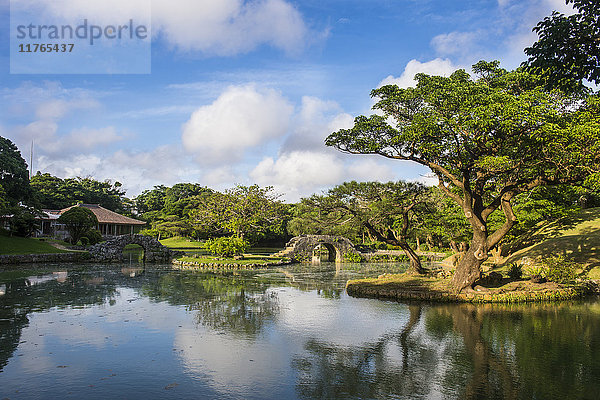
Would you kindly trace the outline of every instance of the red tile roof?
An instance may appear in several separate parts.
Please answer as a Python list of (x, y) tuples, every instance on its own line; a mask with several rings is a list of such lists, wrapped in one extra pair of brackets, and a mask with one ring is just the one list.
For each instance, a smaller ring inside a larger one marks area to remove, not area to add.
[(124, 216), (107, 209), (97, 204), (79, 204), (60, 210), (60, 214), (62, 214), (66, 211), (74, 207), (82, 206), (89, 209), (95, 214), (97, 218), (99, 223), (105, 223), (123, 225), (145, 225), (146, 222)]

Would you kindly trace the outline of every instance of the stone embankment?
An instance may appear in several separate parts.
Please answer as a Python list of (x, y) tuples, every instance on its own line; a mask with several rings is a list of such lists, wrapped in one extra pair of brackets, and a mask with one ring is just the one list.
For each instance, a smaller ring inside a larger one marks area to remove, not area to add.
[(81, 262), (90, 260), (90, 255), (86, 252), (74, 252), (72, 253), (59, 253), (37, 254), (29, 254), (7, 255), (0, 255), (0, 264), (10, 264), (33, 263), (44, 263), (67, 262)]

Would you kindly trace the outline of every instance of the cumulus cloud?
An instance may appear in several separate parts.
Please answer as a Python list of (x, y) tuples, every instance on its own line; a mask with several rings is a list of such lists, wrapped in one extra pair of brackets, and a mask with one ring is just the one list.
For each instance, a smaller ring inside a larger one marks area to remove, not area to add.
[(261, 45), (266, 44), (290, 53), (296, 52), (302, 49), (310, 36), (309, 31), (300, 12), (290, 2), (283, 0), (151, 0), (112, 0), (92, 1), (70, 0), (31, 0), (26, 3), (13, 0), (17, 4), (24, 5), (29, 9), (36, 7), (41, 13), (73, 21), (81, 20), (86, 17), (103, 24), (120, 23), (124, 16), (142, 21), (149, 20), (150, 10), (152, 15), (152, 32), (154, 36), (163, 39), (170, 45), (182, 51), (199, 51), (209, 55), (227, 56), (248, 52)]
[(443, 56), (456, 55), (463, 56), (472, 52), (477, 42), (485, 34), (482, 32), (458, 32), (454, 32), (446, 33), (435, 36), (431, 41), (431, 45), (438, 54)]
[(139, 151), (119, 150), (108, 155), (90, 154), (73, 154), (58, 158), (46, 155), (42, 156), (38, 159), (39, 170), (64, 178), (81, 176), (83, 177), (90, 176), (98, 180), (104, 180), (108, 179), (123, 183), (128, 196), (134, 196), (151, 187), (158, 184), (172, 185), (179, 182), (197, 181), (201, 171), (187, 158), (182, 155), (182, 150), (179, 146), (165, 145), (149, 151)]
[(220, 162), (226, 160), (235, 161), (240, 159), (246, 150), (275, 138), (283, 136), (287, 132), (294, 107), (278, 92), (272, 89), (257, 88), (253, 85), (245, 86), (231, 86), (215, 100), (212, 104), (201, 107), (194, 112), (183, 127), (182, 141), (187, 151), (194, 154), (199, 162), (208, 164)]
[(266, 157), (248, 174), (257, 183), (264, 186), (269, 185), (274, 186), (277, 192), (284, 194), (285, 200), (296, 201), (301, 197), (313, 193), (318, 189), (330, 186), (341, 180), (344, 174), (344, 165), (338, 158), (325, 153), (309, 151), (294, 151), (287, 153), (283, 153), (276, 160), (271, 157)]
[(414, 59), (408, 62), (403, 72), (400, 77), (395, 77), (391, 75), (385, 78), (379, 83), (378, 87), (391, 84), (394, 84), (402, 88), (414, 86), (417, 82), (413, 79), (417, 73), (424, 73), (432, 75), (448, 76), (461, 67), (455, 64), (448, 59), (437, 58), (427, 62), (421, 62)]
[(335, 101), (325, 101), (315, 97), (303, 96), (300, 110), (294, 121), (295, 128), (287, 138), (282, 147), (282, 151), (324, 149), (324, 139), (331, 133), (340, 129), (349, 128), (353, 126), (353, 117), (342, 111), (340, 106)]

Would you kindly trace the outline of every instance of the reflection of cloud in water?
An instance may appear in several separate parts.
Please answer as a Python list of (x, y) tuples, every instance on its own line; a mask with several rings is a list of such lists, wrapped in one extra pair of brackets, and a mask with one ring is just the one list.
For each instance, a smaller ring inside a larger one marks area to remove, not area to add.
[[(314, 292), (303, 292), (287, 289), (279, 289), (279, 293), (281, 312), (278, 318), (278, 323), (283, 324), (285, 331), (289, 331), (290, 335), (319, 339), (338, 346), (346, 346), (361, 345), (392, 331), (401, 330), (408, 320), (406, 305), (383, 302), (378, 300), (364, 299), (357, 300), (344, 295), (339, 300), (334, 300), (320, 297)], [(344, 326), (343, 331), (338, 328)]]
[(36, 276), (32, 276), (25, 278), (25, 283), (26, 281), (27, 286), (34, 286), (55, 280), (63, 284), (67, 280), (68, 272), (66, 271), (58, 271), (51, 274)]
[(0, 296), (3, 295), (7, 294), (6, 293), (6, 285), (0, 285)]
[(289, 348), (276, 330), (269, 330), (269, 337), (268, 342), (259, 339), (242, 341), (240, 337), (235, 337), (225, 334), (221, 335), (215, 334), (199, 335), (196, 329), (187, 328), (177, 330), (174, 344), (176, 348), (181, 350), (179, 354), (182, 360), (182, 365), (186, 372), (196, 377), (207, 377), (207, 383), (215, 390), (229, 396), (242, 398), (251, 393), (265, 393), (274, 394), (287, 389), (282, 385), (289, 373), (290, 366), (289, 362), (290, 352), (300, 349)]

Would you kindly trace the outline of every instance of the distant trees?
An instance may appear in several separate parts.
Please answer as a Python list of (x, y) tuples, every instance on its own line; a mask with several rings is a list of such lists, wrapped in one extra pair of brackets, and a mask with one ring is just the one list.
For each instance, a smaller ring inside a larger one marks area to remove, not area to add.
[[(498, 244), (518, 221), (513, 208), (513, 201), (516, 196), (542, 186), (600, 181), (600, 100), (594, 96), (579, 104), (560, 92), (545, 90), (541, 78), (524, 71), (507, 71), (499, 68), (497, 62), (480, 62), (473, 67), (479, 78), (473, 79), (464, 71), (458, 70), (449, 77), (416, 74), (417, 87), (404, 89), (389, 85), (373, 90), (371, 95), (379, 100), (374, 107), (384, 114), (356, 117), (354, 127), (332, 133), (326, 140), (327, 145), (352, 154), (374, 154), (393, 159), (412, 161), (429, 167), (438, 179), (440, 189), (460, 206), (471, 231), (471, 246), (460, 261), (453, 277), (453, 286), (459, 291), (472, 285), (481, 275), (480, 266), (488, 257), (488, 252)], [(488, 223), (488, 219), (498, 209), (504, 216), (503, 224), (494, 230)]]
[(61, 209), (66, 208), (78, 203), (95, 204), (100, 204), (101, 206), (113, 211), (123, 213), (125, 210), (125, 193), (120, 182), (105, 181), (101, 182), (91, 178), (83, 178), (79, 177), (62, 179), (47, 173), (41, 174), (39, 172), (31, 178), (31, 186), (33, 190), (36, 203), (39, 207), (47, 209)]
[(170, 188), (162, 186), (144, 192), (133, 200), (139, 210), (145, 210), (140, 216), (149, 221), (151, 226), (147, 233), (161, 237), (181, 236), (202, 239), (233, 235), (251, 242), (256, 242), (263, 239), (284, 238), (286, 234), (286, 224), (289, 217), (288, 206), (280, 202), (271, 187), (261, 188), (257, 185), (247, 186), (239, 185), (222, 193), (194, 184), (177, 184)]

